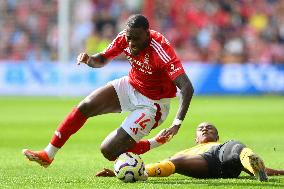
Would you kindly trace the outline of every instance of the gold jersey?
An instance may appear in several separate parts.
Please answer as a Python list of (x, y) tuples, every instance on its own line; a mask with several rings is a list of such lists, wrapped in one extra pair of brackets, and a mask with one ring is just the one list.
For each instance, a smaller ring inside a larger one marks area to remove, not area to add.
[(185, 150), (179, 152), (174, 155), (174, 156), (185, 155), (199, 155), (204, 153), (208, 151), (211, 147), (216, 146), (222, 143), (216, 142), (209, 142), (207, 143), (199, 144), (195, 146)]

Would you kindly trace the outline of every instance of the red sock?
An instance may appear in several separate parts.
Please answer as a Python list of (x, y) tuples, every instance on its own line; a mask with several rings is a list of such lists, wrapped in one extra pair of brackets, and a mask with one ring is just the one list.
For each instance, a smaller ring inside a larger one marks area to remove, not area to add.
[(132, 152), (139, 155), (139, 154), (143, 154), (150, 150), (150, 142), (147, 140), (142, 140), (137, 143), (136, 144), (133, 148), (128, 151), (131, 152)]
[(73, 109), (59, 126), (56, 130), (54, 135), (50, 143), (54, 146), (58, 148), (61, 148), (72, 134), (76, 133), (79, 129), (83, 126), (87, 119), (87, 117), (83, 115), (77, 107)]

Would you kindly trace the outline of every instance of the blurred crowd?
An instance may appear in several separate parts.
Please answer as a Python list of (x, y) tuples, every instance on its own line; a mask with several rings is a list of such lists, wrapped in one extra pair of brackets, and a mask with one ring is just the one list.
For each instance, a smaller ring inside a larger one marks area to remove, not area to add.
[(57, 0), (27, 0), (23, 1), (19, 0), (0, 0), (0, 60), (50, 60), (56, 58), (57, 54), (57, 5)]
[[(70, 50), (73, 60), (80, 51), (86, 51), (92, 54), (102, 51), (123, 28), (127, 17), (134, 13), (142, 13), (149, 18), (151, 28), (160, 32), (166, 36), (175, 48), (176, 52), (183, 61), (188, 61), (214, 63), (244, 63), (248, 62), (261, 64), (265, 63), (284, 64), (284, 0), (107, 0), (70, 0)], [(58, 59), (58, 0), (0, 0), (0, 47), (0, 60), (26, 60), (49, 61)]]

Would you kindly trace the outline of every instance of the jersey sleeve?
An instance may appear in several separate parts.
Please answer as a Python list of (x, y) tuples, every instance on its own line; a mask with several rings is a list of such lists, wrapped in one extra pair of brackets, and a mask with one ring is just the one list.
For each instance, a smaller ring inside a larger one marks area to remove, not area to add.
[(114, 58), (123, 52), (124, 48), (126, 48), (127, 42), (126, 44), (125, 34), (125, 30), (124, 30), (117, 35), (117, 36), (102, 53), (103, 56), (107, 59), (112, 59)]
[(184, 69), (180, 60), (177, 56), (173, 48), (165, 38), (166, 42), (167, 43), (162, 43), (162, 49), (164, 49), (165, 53), (164, 61), (163, 66), (164, 69), (171, 79), (172, 80), (173, 80), (180, 75), (184, 73), (185, 73)]

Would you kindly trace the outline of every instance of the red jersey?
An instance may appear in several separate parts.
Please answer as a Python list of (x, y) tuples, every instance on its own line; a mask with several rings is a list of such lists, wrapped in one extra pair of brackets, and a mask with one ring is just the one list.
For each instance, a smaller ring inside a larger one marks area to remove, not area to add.
[(173, 81), (175, 78), (183, 73), (185, 73), (180, 60), (176, 55), (172, 47), (168, 41), (163, 35), (156, 31), (150, 29), (150, 42), (148, 46), (142, 51), (137, 55), (131, 55), (130, 49), (126, 40), (126, 30), (124, 30), (117, 35), (117, 36), (109, 46), (102, 54), (105, 58), (110, 59), (115, 57), (123, 52), (130, 63), (132, 68), (129, 72), (129, 81), (132, 86), (138, 91), (145, 96), (149, 98), (154, 100), (158, 100), (164, 98), (171, 98), (176, 96), (177, 89)]

